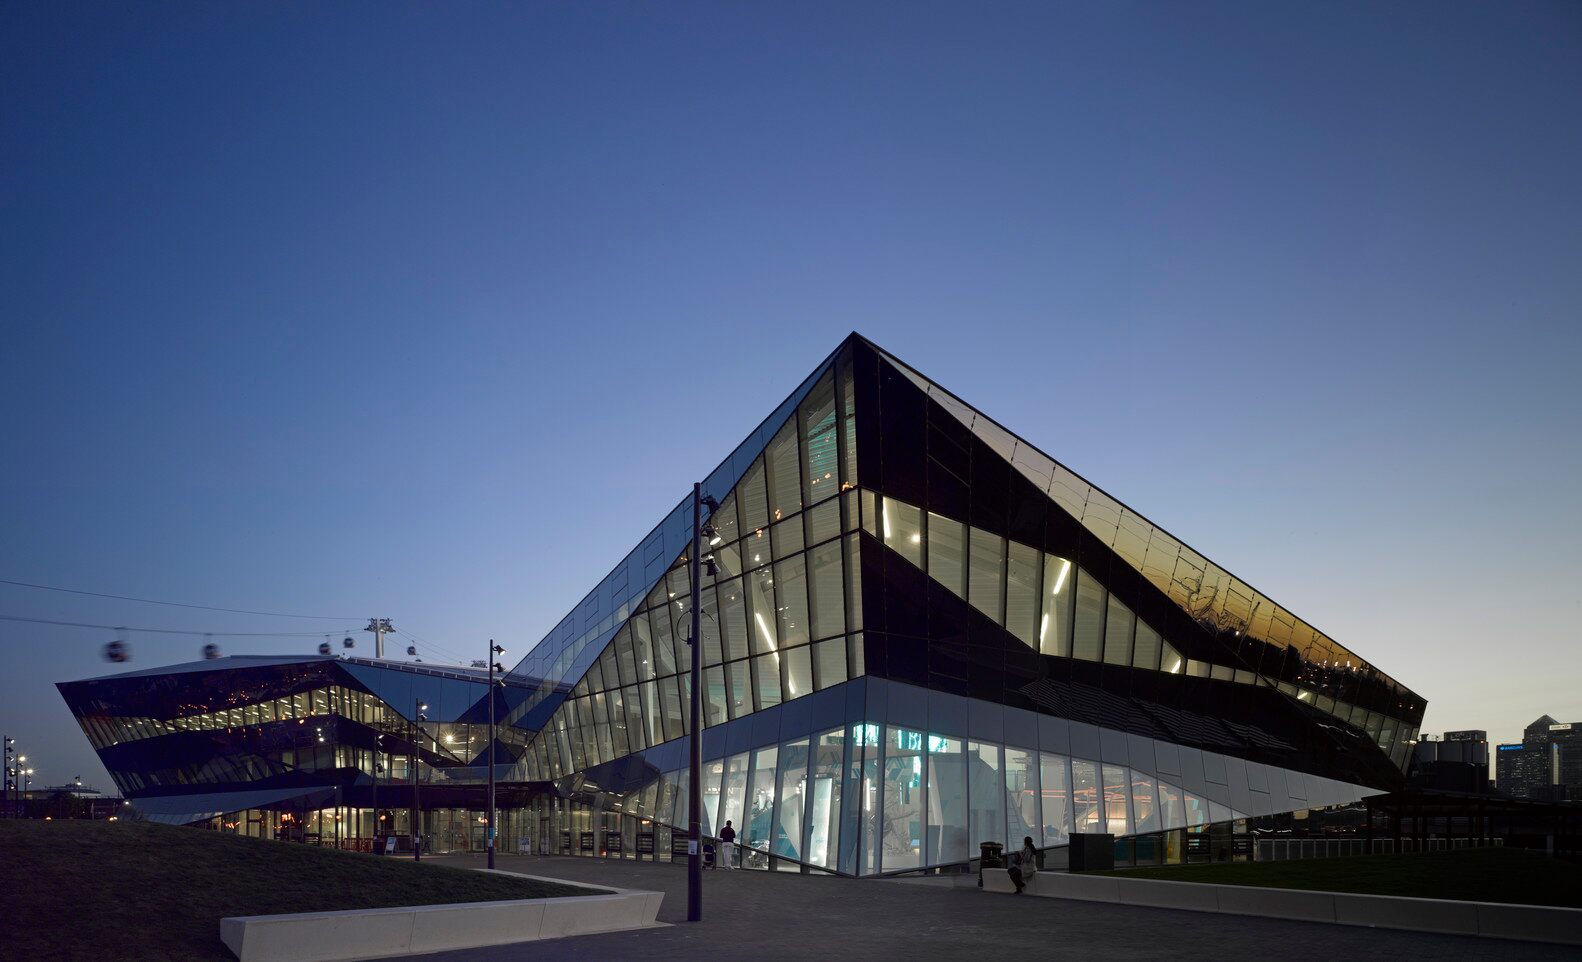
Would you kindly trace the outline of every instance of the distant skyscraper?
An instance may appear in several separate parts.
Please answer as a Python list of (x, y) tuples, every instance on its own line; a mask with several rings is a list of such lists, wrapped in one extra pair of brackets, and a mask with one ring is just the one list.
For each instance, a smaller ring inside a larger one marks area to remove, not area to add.
[(1524, 729), (1522, 744), (1498, 745), (1496, 783), (1499, 790), (1514, 797), (1544, 800), (1582, 797), (1582, 723), (1561, 723), (1545, 714)]

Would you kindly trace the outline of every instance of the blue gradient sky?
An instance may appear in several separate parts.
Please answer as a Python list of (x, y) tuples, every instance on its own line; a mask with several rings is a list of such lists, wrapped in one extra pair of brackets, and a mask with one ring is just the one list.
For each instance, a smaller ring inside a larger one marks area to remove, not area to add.
[[(1582, 178), (1582, 9), (1572, 3), (1106, 4), (948, 4), (220, 5), (9, 4), (0, 8), (0, 405), (0, 578), (223, 606), (356, 616), (341, 622), (299, 622), (133, 605), (0, 586), (0, 613), (88, 622), (236, 631), (343, 630), (377, 614), (468, 658), (494, 636), (520, 656), (851, 329), (861, 330), (1429, 698), (1428, 731), (1479, 726), (1508, 741), (1541, 712), (1582, 721), (1582, 520), (1577, 479), (1582, 469)], [(40, 781), (106, 780), (50, 683), (102, 673), (105, 633), (0, 623), (0, 726), (36, 758)], [(136, 668), (190, 659), (203, 639), (134, 636)], [(313, 650), (307, 639), (223, 640), (231, 653)]]

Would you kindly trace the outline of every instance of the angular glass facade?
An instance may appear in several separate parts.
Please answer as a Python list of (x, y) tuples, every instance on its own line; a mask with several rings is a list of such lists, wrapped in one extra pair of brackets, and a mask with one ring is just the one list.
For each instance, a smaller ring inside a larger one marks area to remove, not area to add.
[[(1074, 833), (1109, 832), (1137, 859), (1179, 859), (1188, 838), (1255, 817), (1349, 803), (1396, 786), (1423, 712), (1420, 697), (862, 338), (853, 334), (703, 482), (718, 505), (699, 550), (715, 562), (699, 589), (700, 637), (691, 645), (691, 499), (682, 502), (508, 674), (496, 700), (496, 762), (507, 851), (518, 837), (535, 850), (665, 858), (687, 822), (689, 738), (702, 739), (704, 833), (733, 822), (744, 867), (871, 876), (966, 865), (984, 840), (1061, 849)], [(279, 825), (324, 824), (332, 802), (339, 838), (410, 833), (413, 772), (430, 845), (470, 847), (487, 763), (485, 686), (477, 674), (376, 660), (326, 658), (225, 660), (60, 685), (124, 793), (154, 817)], [(702, 659), (701, 718), (690, 717), (692, 658)], [(428, 722), (411, 722), (417, 701), (429, 703)]]

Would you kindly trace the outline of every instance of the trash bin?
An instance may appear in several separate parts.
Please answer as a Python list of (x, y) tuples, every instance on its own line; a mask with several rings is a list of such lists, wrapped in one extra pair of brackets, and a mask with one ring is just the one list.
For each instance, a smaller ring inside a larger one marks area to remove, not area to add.
[(983, 870), (991, 868), (1004, 868), (1003, 851), (1003, 845), (997, 842), (985, 841), (980, 844), (980, 869), (978, 881), (978, 886), (983, 887)]

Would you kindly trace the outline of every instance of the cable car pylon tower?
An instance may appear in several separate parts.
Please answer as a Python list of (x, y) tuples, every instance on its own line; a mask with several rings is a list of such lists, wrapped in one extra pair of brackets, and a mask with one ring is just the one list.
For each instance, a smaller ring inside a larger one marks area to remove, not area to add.
[(376, 641), (375, 658), (384, 658), (384, 637), (386, 633), (391, 633), (395, 631), (391, 619), (371, 617), (368, 625), (364, 630), (375, 634)]

